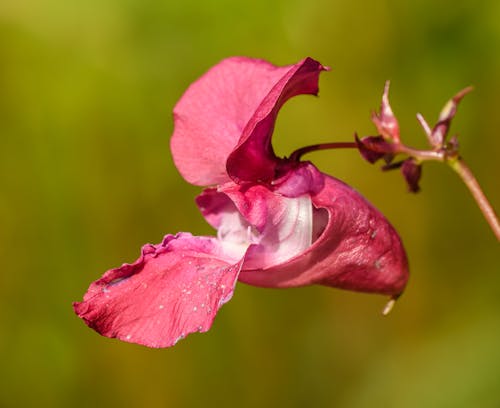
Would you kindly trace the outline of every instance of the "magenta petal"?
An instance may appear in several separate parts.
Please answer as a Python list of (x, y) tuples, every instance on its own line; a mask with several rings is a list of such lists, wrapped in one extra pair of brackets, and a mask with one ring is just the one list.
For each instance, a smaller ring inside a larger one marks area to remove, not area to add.
[[(171, 141), (172, 155), (177, 168), (185, 179), (192, 184), (203, 185), (221, 184), (229, 180), (226, 170), (226, 160), (239, 142), (244, 132), (248, 136), (259, 121), (271, 111), (282, 93), (287, 92), (280, 99), (280, 104), (296, 93), (316, 92), (317, 88), (305, 71), (318, 70), (319, 64), (308, 59), (297, 65), (278, 67), (262, 60), (239, 57), (233, 57), (220, 62), (190, 86), (174, 108), (174, 131)], [(304, 85), (299, 86), (296, 81), (305, 81)], [(264, 107), (260, 108), (265, 99), (267, 101)], [(251, 127), (246, 126), (252, 118)]]
[(221, 225), (225, 216), (230, 212), (238, 212), (234, 204), (227, 195), (219, 193), (216, 188), (208, 188), (203, 190), (201, 194), (196, 197), (196, 203), (206, 220), (213, 228), (218, 229)]
[(408, 277), (408, 265), (406, 255), (398, 234), (385, 218), (357, 192), (339, 180), (325, 175), (325, 184), (323, 189), (311, 199), (316, 208), (325, 209), (328, 213), (328, 221), (320, 237), (305, 251), (286, 262), (263, 270), (242, 270), (239, 277), (240, 281), (258, 286), (271, 287), (292, 287), (319, 284), (350, 290), (391, 295), (399, 295), (405, 287)]
[(271, 137), (278, 112), (282, 105), (291, 97), (302, 94), (310, 94), (317, 95), (319, 75), (323, 70), (329, 70), (318, 62), (310, 58), (306, 58), (300, 62), (287, 68), (286, 72), (274, 85), (272, 89), (259, 106), (245, 128), (238, 145), (228, 158), (227, 165), (228, 174), (237, 182), (242, 181), (270, 181), (274, 179), (279, 161), (274, 154), (271, 143)]
[(272, 182), (275, 187), (276, 192), (287, 197), (298, 197), (305, 194), (310, 195), (314, 195), (323, 189), (324, 185), (324, 176), (316, 167), (308, 162), (301, 162), (300, 165), (295, 164), (294, 169), (290, 171), (282, 177)]
[(104, 336), (118, 338), (124, 341), (140, 344), (151, 347), (170, 347), (191, 332), (206, 332), (211, 326), (217, 312), (232, 296), (236, 280), (242, 264), (242, 260), (236, 262), (225, 260), (215, 239), (204, 237), (195, 237), (185, 233), (181, 233), (176, 236), (168, 235), (160, 245), (147, 245), (143, 247), (141, 256), (134, 264), (125, 264), (104, 274), (102, 278), (91, 284), (82, 302), (74, 304), (75, 312), (92, 328)]

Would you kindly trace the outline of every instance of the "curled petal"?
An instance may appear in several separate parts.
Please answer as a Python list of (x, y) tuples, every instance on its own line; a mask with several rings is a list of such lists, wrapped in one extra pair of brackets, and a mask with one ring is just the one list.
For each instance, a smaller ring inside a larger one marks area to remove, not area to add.
[(174, 131), (171, 141), (171, 148), (174, 161), (181, 174), (188, 182), (198, 185), (220, 184), (230, 180), (226, 171), (226, 162), (229, 155), (238, 143), (245, 127), (262, 101), (284, 74), (288, 71), (290, 67), (276, 67), (265, 61), (241, 57), (233, 57), (221, 61), (190, 86), (174, 108)]
[(217, 312), (223, 304), (230, 300), (243, 260), (230, 260), (222, 253), (219, 243), (213, 238), (195, 237), (185, 233), (181, 233), (176, 236), (168, 235), (160, 245), (144, 245), (140, 258), (134, 264), (125, 264), (104, 274), (102, 278), (91, 284), (82, 302), (74, 304), (75, 312), (92, 328), (104, 336), (117, 338), (121, 340), (153, 347), (170, 347), (191, 332), (206, 332), (211, 326)]
[[(235, 148), (241, 143), (239, 157), (245, 157), (245, 164), (256, 155), (259, 162), (268, 165), (276, 159), (269, 141), (276, 114), (280, 106), (289, 98), (300, 93), (317, 93), (317, 77), (322, 66), (311, 59), (307, 59), (295, 65), (278, 67), (262, 60), (239, 57), (233, 57), (222, 61), (191, 85), (174, 108), (174, 131), (171, 141), (172, 155), (177, 168), (185, 179), (192, 184), (201, 185), (221, 184), (229, 180), (226, 168), (226, 161)], [(232, 169), (236, 166), (233, 160)]]
[(309, 57), (300, 62), (287, 68), (283, 75), (275, 84), (259, 105), (244, 130), (238, 144), (228, 158), (227, 165), (227, 170), (230, 177), (237, 182), (244, 181), (270, 181), (274, 179), (279, 160), (275, 155), (271, 143), (271, 137), (278, 112), (282, 105), (291, 97), (302, 94), (311, 94), (316, 95), (318, 91), (318, 82), (321, 71), (329, 69)]
[(302, 162), (298, 164), (294, 164), (294, 168), (290, 169), (285, 175), (272, 182), (276, 192), (287, 197), (298, 197), (305, 194), (310, 195), (318, 193), (324, 186), (324, 179), (323, 174), (316, 169), (316, 167), (308, 162)]
[[(408, 265), (406, 255), (398, 234), (385, 218), (357, 192), (342, 182), (325, 175), (325, 184), (323, 189), (311, 198), (316, 210), (323, 209), (329, 214), (324, 221), (321, 235), (309, 248), (286, 262), (261, 270), (242, 270), (239, 277), (240, 281), (258, 286), (271, 287), (292, 287), (319, 284), (350, 290), (384, 294), (396, 296), (402, 293), (408, 278)], [(324, 212), (318, 212), (316, 216), (324, 217)]]

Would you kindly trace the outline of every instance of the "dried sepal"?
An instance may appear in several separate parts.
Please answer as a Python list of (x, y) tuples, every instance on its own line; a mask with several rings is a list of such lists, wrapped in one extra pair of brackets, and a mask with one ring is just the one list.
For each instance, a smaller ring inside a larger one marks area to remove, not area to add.
[(390, 81), (386, 81), (379, 114), (378, 115), (375, 111), (372, 115), (372, 120), (376, 127), (380, 135), (387, 141), (394, 143), (400, 143), (400, 136), (399, 125), (397, 120), (393, 112), (389, 102), (389, 93)]
[(401, 171), (406, 181), (409, 192), (416, 193), (420, 191), (419, 182), (421, 177), (422, 171), (422, 166), (416, 160), (412, 158), (408, 158), (402, 162), (401, 167)]
[(457, 135), (453, 135), (447, 143), (446, 150), (447, 151), (449, 156), (454, 156), (458, 155), (459, 149), (459, 144)]
[(446, 139), (452, 120), (456, 114), (458, 105), (462, 99), (465, 95), (473, 90), (473, 87), (470, 86), (460, 91), (446, 103), (440, 113), (438, 121), (434, 127), (429, 137), (429, 140), (432, 146), (436, 148), (439, 148), (444, 146)]
[(393, 161), (394, 156), (392, 152), (393, 152), (393, 145), (389, 143), (385, 140), (383, 136), (370, 136), (364, 137), (360, 139), (356, 133), (355, 135), (355, 140), (357, 144), (358, 149), (362, 157), (370, 163), (373, 164), (382, 158), (387, 164)]

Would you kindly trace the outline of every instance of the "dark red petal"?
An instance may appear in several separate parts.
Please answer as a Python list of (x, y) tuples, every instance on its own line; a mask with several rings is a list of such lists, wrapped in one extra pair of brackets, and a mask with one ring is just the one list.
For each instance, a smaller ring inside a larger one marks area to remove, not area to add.
[(274, 153), (271, 143), (271, 137), (278, 112), (282, 105), (291, 97), (302, 94), (310, 94), (317, 95), (319, 75), (321, 71), (329, 69), (309, 57), (302, 61), (288, 68), (282, 77), (276, 83), (257, 108), (254, 114), (246, 126), (237, 146), (229, 156), (227, 163), (227, 172), (236, 182), (243, 181), (270, 181), (274, 179), (277, 166), (279, 162)]
[(151, 347), (168, 347), (173, 345), (180, 339), (193, 332), (206, 332), (211, 326), (217, 312), (223, 304), (231, 299), (242, 261), (228, 261), (220, 252), (219, 244), (215, 239), (203, 237), (194, 237), (189, 234), (182, 233), (175, 236), (167, 235), (161, 245), (144, 245), (141, 256), (134, 264), (125, 264), (104, 274), (102, 278), (91, 284), (82, 302), (74, 304), (75, 312), (92, 328), (104, 336), (117, 338), (121, 340)]
[(257, 108), (276, 83), (291, 68), (287, 67), (276, 67), (265, 61), (241, 57), (233, 57), (221, 61), (196, 81), (192, 83), (174, 108), (174, 131), (171, 141), (171, 148), (174, 161), (181, 174), (188, 182), (199, 185), (220, 184), (229, 180), (226, 170), (226, 162), (229, 155), (238, 143), (245, 127)]
[[(281, 97), (280, 103), (303, 90), (316, 92), (306, 71), (319, 64), (307, 59), (296, 65), (277, 67), (265, 61), (241, 57), (233, 57), (220, 62), (190, 86), (174, 108), (174, 131), (171, 141), (173, 159), (179, 171), (188, 182), (198, 185), (220, 184), (229, 181), (226, 169), (226, 161), (241, 139), (244, 131), (247, 139), (259, 122), (261, 122), (276, 103), (272, 98), (278, 98), (280, 91), (290, 93)], [(273, 155), (270, 146), (262, 146), (263, 151), (257, 155)], [(264, 127), (269, 130), (274, 124), (274, 120)], [(307, 83), (302, 86), (296, 85), (297, 80)], [(301, 73), (293, 75), (303, 66)]]
[(321, 208), (328, 212), (328, 221), (322, 234), (309, 249), (286, 262), (263, 270), (242, 270), (239, 277), (240, 281), (258, 286), (271, 287), (293, 287), (314, 284), (321, 284), (338, 288), (391, 295), (399, 295), (405, 287), (408, 277), (408, 266), (406, 254), (398, 234), (381, 213), (370, 204), (357, 192), (343, 182), (325, 175), (324, 188), (311, 198), (316, 208)]

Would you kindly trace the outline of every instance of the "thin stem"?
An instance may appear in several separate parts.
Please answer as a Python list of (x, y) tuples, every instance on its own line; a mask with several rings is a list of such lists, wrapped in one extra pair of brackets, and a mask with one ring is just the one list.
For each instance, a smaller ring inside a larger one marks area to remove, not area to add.
[(498, 240), (500, 241), (500, 222), (493, 208), (486, 197), (472, 172), (462, 159), (460, 157), (455, 160), (448, 162), (450, 165), (458, 174), (469, 189), (471, 193)]
[(424, 161), (428, 160), (439, 161), (446, 161), (446, 156), (443, 150), (423, 150), (411, 148), (403, 144), (399, 144), (396, 149), (396, 153), (403, 153), (413, 157), (418, 160)]
[(357, 143), (353, 142), (334, 142), (336, 143), (331, 143), (317, 144), (303, 147), (296, 150), (290, 155), (289, 159), (292, 161), (299, 161), (302, 156), (307, 153), (319, 150), (333, 149), (350, 148), (358, 148)]

